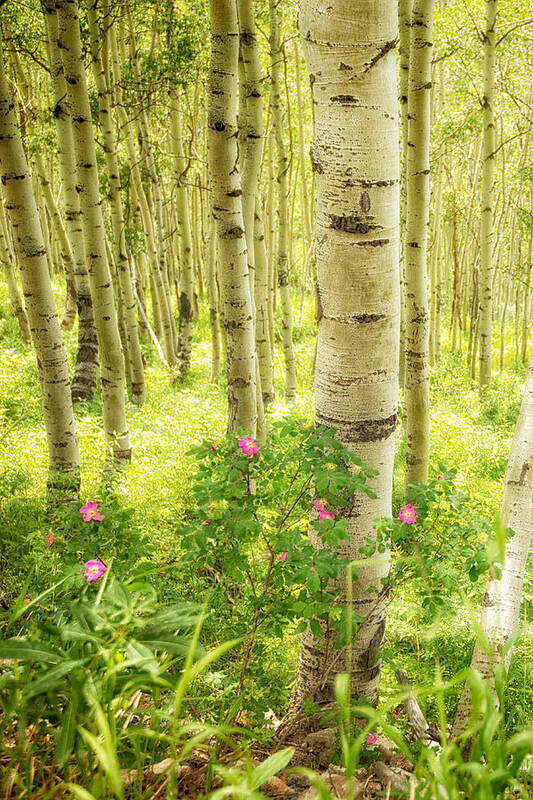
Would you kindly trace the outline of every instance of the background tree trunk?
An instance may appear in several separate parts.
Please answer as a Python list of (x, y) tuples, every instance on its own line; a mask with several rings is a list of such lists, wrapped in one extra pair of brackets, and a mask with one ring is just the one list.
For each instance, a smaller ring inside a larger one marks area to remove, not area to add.
[(32, 185), (32, 181), (15, 117), (14, 103), (9, 90), (4, 69), (3, 57), (0, 51), (0, 164), (2, 192), (5, 198), (7, 212), (13, 230), (16, 253), (19, 264), (25, 302), (33, 343), (36, 351), (49, 456), (48, 491), (56, 493), (64, 501), (75, 500), (78, 496), (80, 477), (79, 471), (80, 459), (78, 440), (71, 399), (67, 359), (64, 347), (47, 264), (45, 247)]
[(243, 428), (255, 436), (257, 415), (255, 348), (253, 318), (244, 223), (241, 202), (242, 193), (238, 168), (237, 138), (238, 66), (239, 34), (237, 17), (236, 0), (210, 0), (211, 40), (211, 55), (209, 79), (209, 109), (208, 118), (209, 140), (209, 169), (211, 178), (213, 213), (216, 225), (222, 301), (224, 308), (224, 325), (226, 333), (228, 392), (228, 430)]
[(430, 190), (429, 171), (431, 63), (433, 46), (432, 37), (434, 0), (413, 0), (411, 20), (411, 39), (409, 67), (406, 226), (405, 231), (405, 268), (406, 312), (405, 351), (405, 403), (407, 419), (406, 430), (407, 437), (405, 486), (427, 481), (429, 462), (429, 379), (428, 371), (429, 323), (427, 288), (427, 242)]

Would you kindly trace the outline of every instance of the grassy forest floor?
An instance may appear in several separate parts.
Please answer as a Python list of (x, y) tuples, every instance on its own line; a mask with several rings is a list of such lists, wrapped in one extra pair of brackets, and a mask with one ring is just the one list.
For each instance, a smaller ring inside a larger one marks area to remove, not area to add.
[[(152, 550), (150, 556), (158, 569), (158, 589), (165, 597), (204, 600), (205, 588), (180, 566), (180, 525), (186, 517), (196, 465), (186, 451), (196, 440), (220, 438), (225, 429), (225, 400), (223, 378), (218, 385), (209, 382), (210, 347), (207, 311), (203, 306), (195, 330), (192, 369), (184, 383), (171, 385), (167, 373), (146, 345), (146, 404), (139, 408), (129, 403), (128, 415), (133, 451), (132, 464), (127, 474), (115, 480), (112, 492), (118, 507), (132, 509), (127, 526), (140, 532)], [(46, 521), (46, 442), (42, 422), (37, 371), (33, 351), (22, 346), (5, 296), (0, 301), (0, 524), (2, 545), (0, 553), (0, 597), (9, 607), (18, 593), (26, 576), (34, 569), (32, 580), (37, 588), (50, 585), (60, 567), (58, 555), (43, 541), (54, 519)], [(507, 455), (521, 399), (526, 368), (509, 363), (504, 374), (496, 378), (490, 397), (482, 403), (461, 358), (449, 352), (445, 332), (442, 357), (431, 373), (431, 427), (433, 475), (443, 467), (458, 469), (457, 484), (470, 494), (472, 513), (491, 521), (499, 510)], [(473, 587), (465, 602), (454, 604), (438, 618), (429, 618), (416, 598), (417, 586), (398, 592), (389, 606), (381, 695), (383, 704), (397, 688), (393, 670), (401, 666), (418, 684), (434, 685), (437, 664), (447, 678), (469, 664), (475, 622), (484, 585), (484, 576)], [(507, 730), (533, 721), (533, 625), (533, 571), (530, 559), (524, 591), (523, 619), (525, 631), (515, 650), (507, 690)], [(290, 684), (296, 668), (297, 638), (287, 629), (282, 648), (275, 637), (263, 653), (260, 671), (265, 677), (251, 688), (259, 699), (258, 708), (270, 707), (276, 716), (282, 716), (290, 695)], [(101, 479), (104, 442), (99, 399), (75, 407), (82, 455), (82, 500), (104, 497)], [(191, 706), (199, 716), (215, 717), (235, 691), (238, 661), (226, 663), (205, 674), (191, 696)], [(313, 405), (311, 371), (315, 329), (311, 299), (304, 306), (302, 322), (294, 327), (300, 386), (295, 413), (311, 421)], [(397, 460), (393, 512), (397, 515), (402, 499), (403, 428), (400, 421), (397, 436)], [(212, 645), (224, 637), (213, 615), (205, 623), (203, 635)], [(290, 413), (284, 404), (278, 400), (268, 412), (273, 419)], [(282, 396), (281, 350), (278, 346), (276, 378), (278, 398)], [(450, 719), (458, 697), (452, 690), (445, 700)], [(66, 334), (70, 360), (75, 354), (75, 331)], [(436, 717), (434, 694), (426, 698), (428, 717)], [(254, 716), (242, 718), (261, 735)]]

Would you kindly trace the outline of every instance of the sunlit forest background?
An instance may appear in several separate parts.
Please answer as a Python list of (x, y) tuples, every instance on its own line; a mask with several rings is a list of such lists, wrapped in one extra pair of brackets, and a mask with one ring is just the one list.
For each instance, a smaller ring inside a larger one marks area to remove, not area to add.
[[(370, 514), (373, 540), (363, 538), (345, 580), (344, 544), (354, 496), (371, 496), (376, 465), (346, 439), (337, 444), (317, 403), (328, 367), (316, 332), (322, 320), (324, 177), (312, 137), (324, 110), (315, 100), (304, 51), (311, 34), (298, 29), (298, 4), (292, 0), (180, 0), (58, 1), (9, 0), (0, 4), (2, 66), (0, 149), (0, 790), (5, 798), (292, 797), (527, 798), (533, 790), (533, 563), (527, 556), (532, 527), (531, 389), (533, 218), (533, 18), (530, 2), (501, 0), (400, 0), (400, 33), (389, 56), (399, 83), (382, 90), (397, 93), (398, 214), (397, 244), (399, 360), (391, 350), (388, 367), (398, 377), (398, 408), (389, 512)], [(362, 621), (351, 601), (364, 569), (391, 552), (384, 641), (379, 643), (379, 699), (349, 692), (350, 648), (339, 651), (326, 722), (316, 723), (324, 701), (312, 689), (292, 715), (301, 632), (355, 638)], [(412, 289), (405, 233), (409, 220), (408, 148), (409, 29), (417, 14), (432, 16), (427, 126), (427, 216), (421, 289)], [(505, 551), (513, 541), (526, 549), (517, 622), (489, 673), (468, 675), (474, 644), (491, 649), (479, 615), (486, 587), (501, 574)], [(234, 102), (236, 159), (216, 148), (218, 72), (213, 78), (212, 29), (224, 6), (239, 14), (241, 45), (233, 98), (227, 75), (220, 78), (229, 127)], [(522, 533), (509, 537), (500, 509), (520, 407), (524, 494)], [(226, 224), (214, 193), (226, 162), (228, 195), (238, 204), (251, 281), (243, 284), (227, 247), (238, 223)], [(428, 408), (408, 406), (410, 336), (427, 343), (417, 362), (427, 371)], [(410, 431), (427, 414), (426, 472), (409, 471), (414, 451)], [(235, 337), (249, 323), (254, 394), (250, 402), (242, 369), (244, 340)], [(452, 725), (466, 679), (470, 679), (470, 719), (462, 728)], [(16, 206), (9, 188), (18, 170), (36, 204)], [(61, 413), (53, 394), (59, 383), (62, 340), (70, 379)], [(492, 146), (487, 131), (487, 71), (492, 64)], [(338, 230), (365, 238), (370, 230), (343, 217)], [(426, 310), (410, 318), (409, 299), (416, 290), (425, 297)], [(330, 259), (331, 280), (342, 299), (344, 273)], [(330, 1), (364, 17), (371, 3)], [(42, 234), (39, 268), (24, 242)], [(412, 690), (423, 713), (423, 728), (413, 726)], [(24, 164), (25, 175), (10, 160), (12, 142)], [(74, 426), (79, 442), (79, 463), (60, 460), (76, 450)], [(383, 131), (366, 131), (379, 153)], [(371, 356), (351, 353), (363, 371)], [(316, 0), (316, 15), (328, 16), (327, 3)], [(488, 200), (491, 210), (488, 234), (482, 218)], [(359, 100), (338, 98), (356, 113)], [(70, 418), (70, 444), (60, 442)], [(315, 12), (304, 1), (300, 19)], [(487, 35), (491, 8), (497, 24)]]

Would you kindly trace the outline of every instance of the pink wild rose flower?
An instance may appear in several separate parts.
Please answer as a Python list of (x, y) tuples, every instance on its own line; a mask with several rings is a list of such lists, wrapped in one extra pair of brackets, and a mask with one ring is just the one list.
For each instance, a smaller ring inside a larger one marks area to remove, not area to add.
[(327, 519), (334, 520), (336, 516), (331, 512), (326, 509), (323, 504), (321, 500), (314, 500), (313, 504), (318, 512), (319, 521), (320, 523), (323, 519)]
[(210, 520), (206, 520), (201, 524), (206, 525), (210, 525), (211, 523), (211, 521)]
[(286, 559), (288, 554), (287, 550), (286, 552), (281, 553), (278, 557), (280, 561), (284, 562)]
[(244, 454), (251, 455), (257, 454), (258, 450), (258, 446), (254, 439), (250, 437), (245, 437), (238, 440), (238, 445)]
[(365, 741), (367, 745), (373, 745), (377, 743), (377, 738), (378, 740), (377, 734), (374, 732), (369, 732), (366, 736), (366, 737)]
[(411, 524), (415, 523), (416, 519), (416, 511), (413, 505), (408, 504), (401, 508), (399, 513), (399, 517), (401, 521), (407, 524)]
[(97, 580), (106, 572), (107, 568), (101, 561), (92, 559), (85, 562), (84, 567), (85, 575), (87, 582), (93, 582)]
[(102, 521), (103, 517), (98, 510), (98, 506), (97, 502), (92, 501), (88, 501), (85, 505), (80, 508), (80, 512), (82, 515), (84, 521), (89, 521), (93, 520), (98, 521)]
[(47, 542), (48, 542), (48, 546), (50, 547), (54, 544), (55, 540), (55, 537), (50, 533), (44, 537)]

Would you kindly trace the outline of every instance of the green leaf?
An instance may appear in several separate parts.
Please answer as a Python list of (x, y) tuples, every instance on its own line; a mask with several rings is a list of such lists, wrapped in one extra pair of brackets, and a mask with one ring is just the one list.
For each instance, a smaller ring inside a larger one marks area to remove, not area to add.
[(258, 788), (284, 768), (290, 761), (294, 752), (294, 748), (287, 748), (273, 754), (257, 767), (253, 771), (251, 781), (251, 789), (253, 790)]
[(22, 691), (22, 695), (26, 697), (32, 697), (46, 692), (54, 688), (59, 685), (63, 677), (77, 667), (85, 663), (89, 659), (80, 659), (78, 660), (68, 660), (61, 663), (55, 667), (49, 670), (43, 675), (35, 680), (25, 685)]
[[(151, 639), (141, 639), (142, 643), (153, 650), (161, 650), (176, 655), (186, 655), (189, 651), (191, 645), (190, 640), (183, 637)], [(203, 649), (198, 647), (194, 656), (199, 657), (204, 654)]]
[(76, 784), (70, 783), (64, 783), (66, 789), (78, 800), (96, 800), (93, 794), (92, 794), (82, 787)]
[(76, 727), (75, 722), (75, 715), (71, 706), (64, 713), (61, 725), (58, 734), (56, 742), (56, 761), (60, 766), (64, 766), (68, 759), (74, 747)]
[(0, 643), (0, 658), (5, 659), (18, 659), (24, 661), (33, 661), (45, 663), (54, 663), (58, 661), (62, 658), (62, 653), (59, 652), (38, 642), (27, 641), (21, 638), (15, 637)]
[(103, 712), (98, 703), (95, 703), (94, 709), (96, 714), (96, 719), (102, 741), (100, 741), (95, 736), (85, 729), (80, 726), (79, 731), (86, 742), (94, 751), (108, 779), (114, 794), (121, 800), (123, 800), (124, 794), (121, 773), (118, 761), (115, 744), (114, 744), (107, 720)]

